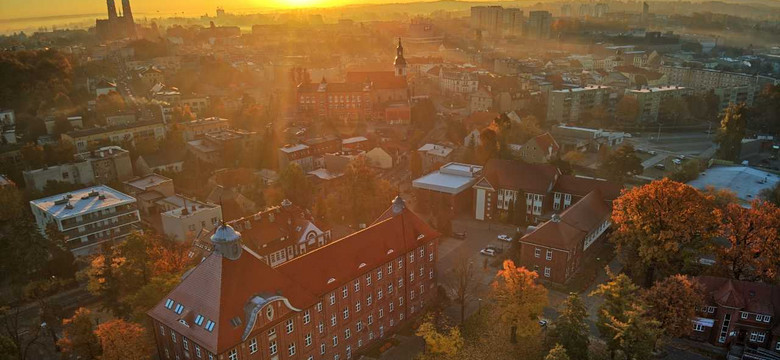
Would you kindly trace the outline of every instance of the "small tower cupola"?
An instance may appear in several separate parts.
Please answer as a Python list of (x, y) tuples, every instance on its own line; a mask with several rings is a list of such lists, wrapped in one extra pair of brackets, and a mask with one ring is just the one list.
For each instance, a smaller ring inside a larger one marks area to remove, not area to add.
[(394, 61), (395, 73), (396, 76), (407, 76), (407, 63), (404, 57), (404, 50), (402, 44), (401, 39), (399, 36), (396, 52), (397, 53)]
[(237, 260), (240, 256), (242, 251), (241, 246), (241, 234), (232, 227), (223, 222), (215, 231), (210, 239), (214, 249), (214, 252), (219, 254), (224, 257), (231, 260)]
[(404, 200), (399, 196), (397, 196), (392, 202), (392, 209), (393, 215), (398, 215), (402, 213), (406, 206)]

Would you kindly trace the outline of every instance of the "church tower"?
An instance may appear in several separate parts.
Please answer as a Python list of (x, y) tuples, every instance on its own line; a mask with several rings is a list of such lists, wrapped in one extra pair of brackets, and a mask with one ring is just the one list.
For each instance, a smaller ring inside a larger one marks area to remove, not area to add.
[(401, 77), (405, 77), (407, 74), (407, 64), (403, 54), (404, 50), (401, 42), (401, 38), (398, 39), (397, 54), (394, 63), (395, 72), (395, 76)]

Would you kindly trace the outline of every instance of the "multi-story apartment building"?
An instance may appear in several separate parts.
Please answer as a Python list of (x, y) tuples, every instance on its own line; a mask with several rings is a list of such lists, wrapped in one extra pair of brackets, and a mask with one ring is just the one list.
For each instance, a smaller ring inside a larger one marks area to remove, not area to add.
[(719, 98), (719, 110), (724, 111), (730, 105), (744, 103), (749, 105), (753, 103), (755, 93), (751, 86), (746, 85), (744, 86), (739, 86), (723, 88), (717, 88), (713, 90), (714, 94)]
[(540, 278), (558, 283), (564, 283), (574, 275), (581, 264), (582, 257), (595, 242), (600, 240), (611, 224), (611, 206), (598, 189), (590, 192), (580, 200), (568, 207), (559, 214), (553, 214), (549, 220), (525, 235), (519, 240), (520, 248), (520, 264), (527, 268), (540, 273)]
[(310, 147), (304, 144), (298, 144), (296, 145), (289, 145), (279, 148), (279, 165), (280, 169), (284, 169), (291, 163), (297, 163), (305, 173), (314, 170), (314, 160), (313, 153)]
[(204, 133), (202, 138), (187, 142), (187, 147), (195, 156), (199, 160), (214, 165), (224, 165), (226, 161), (231, 162), (237, 161), (236, 156), (244, 151), (255, 149), (260, 139), (257, 133), (239, 129), (226, 129), (224, 130), (213, 131)]
[(498, 36), (504, 34), (519, 35), (523, 32), (524, 22), (523, 11), (516, 8), (504, 8), (500, 6), (475, 6), (471, 8), (470, 19), (470, 24), (471, 28), (488, 32), (489, 35)]
[(751, 360), (772, 360), (780, 358), (780, 325), (778, 310), (780, 306), (780, 289), (777, 285), (707, 276), (701, 276), (695, 279), (704, 287), (705, 304), (697, 311), (697, 317), (693, 319), (691, 331), (689, 335), (691, 339), (710, 343), (717, 346), (728, 346), (735, 358)]
[(75, 154), (75, 162), (71, 163), (46, 167), (34, 170), (23, 171), (26, 187), (40, 191), (45, 188), (48, 182), (52, 181), (86, 185), (97, 184), (105, 184), (116, 181), (123, 181), (132, 177), (133, 173), (132, 165), (128, 151), (116, 146), (108, 146), (87, 152)]
[(586, 112), (598, 106), (604, 107), (609, 112), (612, 108), (616, 100), (616, 96), (610, 87), (598, 85), (590, 85), (585, 87), (551, 91), (548, 96), (547, 121), (553, 123), (565, 124), (578, 122), (581, 116)]
[(451, 69), (443, 67), (439, 73), (439, 86), (442, 92), (454, 94), (454, 93), (469, 94), (476, 92), (478, 89), (479, 79), (476, 73), (471, 72), (464, 69), (456, 68)]
[(129, 142), (134, 146), (143, 141), (160, 141), (165, 137), (166, 131), (165, 125), (161, 122), (154, 120), (149, 121), (138, 121), (133, 123), (97, 128), (92, 128), (72, 131), (61, 135), (62, 140), (71, 143), (75, 146), (77, 152), (86, 152), (104, 145), (111, 144), (121, 144), (124, 142)]
[(625, 96), (630, 96), (636, 99), (638, 104), (638, 112), (635, 121), (643, 123), (657, 123), (659, 114), (661, 112), (664, 99), (671, 98), (678, 98), (694, 93), (691, 89), (678, 86), (664, 86), (662, 87), (654, 87), (630, 90), (626, 90)]
[[(699, 93), (705, 92), (713, 90), (719, 93), (722, 108), (724, 103), (727, 105), (729, 101), (736, 100), (744, 100), (747, 106), (752, 106), (755, 98), (764, 87), (768, 85), (776, 85), (780, 84), (780, 80), (765, 76), (723, 71), (708, 69), (701, 69), (673, 66), (660, 66), (659, 71), (667, 75), (668, 84), (684, 86), (690, 88)], [(731, 91), (727, 88), (736, 88)]]
[(405, 323), (421, 313), (435, 295), (438, 234), (404, 206), (403, 200), (397, 198), (390, 209), (369, 227), (275, 267), (269, 266), (252, 250), (242, 245), (242, 234), (224, 223), (211, 236), (212, 252), (184, 277), (179, 285), (148, 313), (152, 321), (158, 351), (160, 359), (221, 359), (232, 360), (255, 359), (354, 359), (369, 345), (388, 336)]
[(215, 229), (222, 220), (222, 211), (220, 205), (199, 201), (179, 195), (167, 197), (157, 202), (160, 209), (160, 218), (162, 233), (178, 241), (184, 241), (194, 239), (200, 232), (208, 232)]
[(203, 137), (205, 133), (229, 130), (229, 120), (227, 119), (216, 117), (206, 118), (198, 119), (186, 122), (180, 125), (182, 128), (182, 136), (185, 141), (192, 141)]
[(64, 237), (68, 248), (77, 256), (84, 256), (99, 250), (99, 244), (111, 240), (116, 240), (126, 237), (134, 226), (140, 222), (139, 213), (135, 206), (136, 199), (104, 185), (100, 185), (31, 201), (30, 205), (39, 231), (45, 235), (47, 227), (51, 225)]
[(501, 214), (508, 213), (512, 206), (521, 211), (525, 208), (526, 220), (533, 223), (537, 223), (551, 218), (552, 214), (561, 212), (597, 188), (608, 202), (618, 197), (622, 187), (618, 184), (599, 179), (568, 175), (562, 175), (559, 169), (552, 165), (546, 164), (529, 164), (512, 160), (491, 159), (485, 166), (484, 175), (473, 187), (475, 199), (474, 204), (474, 214), (476, 220), (487, 220), (498, 219)]
[(528, 24), (524, 35), (536, 39), (549, 39), (551, 35), (552, 16), (550, 12), (541, 10), (530, 11), (529, 14)]

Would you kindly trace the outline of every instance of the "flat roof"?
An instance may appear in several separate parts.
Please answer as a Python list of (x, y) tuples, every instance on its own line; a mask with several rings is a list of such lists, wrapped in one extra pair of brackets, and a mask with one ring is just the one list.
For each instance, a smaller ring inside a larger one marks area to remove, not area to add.
[(59, 194), (36, 200), (30, 201), (32, 205), (46, 212), (55, 218), (62, 219), (73, 217), (121, 205), (135, 203), (136, 199), (128, 195), (111, 188), (105, 185), (99, 185), (65, 193)]
[(435, 171), (419, 178), (413, 181), (413, 187), (417, 188), (431, 190), (451, 194), (457, 194), (468, 189), (476, 182), (477, 178), (468, 176), (462, 176), (444, 173), (439, 171)]
[(146, 190), (151, 187), (153, 187), (168, 181), (172, 181), (171, 179), (161, 175), (154, 173), (145, 176), (132, 179), (124, 182), (126, 184), (131, 186), (142, 190)]
[(688, 184), (698, 189), (702, 190), (711, 185), (717, 189), (727, 189), (733, 191), (741, 201), (748, 203), (759, 197), (761, 190), (768, 189), (774, 187), (780, 180), (780, 176), (761, 170), (745, 166), (715, 166), (706, 170), (705, 174), (696, 179), (689, 182)]
[(298, 144), (294, 145), (280, 148), (281, 151), (287, 153), (292, 153), (298, 151), (305, 150), (309, 148), (307, 145), (303, 144)]
[(343, 144), (347, 144), (365, 141), (369, 140), (365, 137), (361, 136), (356, 136), (358, 137), (353, 137), (341, 140)]

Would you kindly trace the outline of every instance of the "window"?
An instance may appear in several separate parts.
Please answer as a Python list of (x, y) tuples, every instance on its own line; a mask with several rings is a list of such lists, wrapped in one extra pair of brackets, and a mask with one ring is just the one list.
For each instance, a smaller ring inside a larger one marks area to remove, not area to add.
[(409, 282), (413, 282), (414, 280), (414, 272), (410, 272), (409, 274), (410, 280), (409, 278)]
[(415, 292), (416, 291), (412, 290), (410, 292), (410, 299), (414, 299), (415, 297)]
[(775, 347), (775, 350), (780, 351), (780, 341), (778, 341)]
[(552, 256), (553, 254), (552, 250), (549, 250), (549, 248), (546, 252), (546, 260), (552, 260)]
[(769, 323), (771, 320), (771, 316), (769, 315), (765, 315), (764, 317), (764, 321), (765, 323)]
[(348, 287), (345, 285), (342, 290), (342, 297), (345, 298), (348, 296)]
[(763, 322), (763, 320), (764, 316), (760, 314), (756, 314), (755, 318), (757, 322)]
[(348, 327), (346, 330), (345, 328), (345, 332), (344, 335), (345, 339), (349, 339), (351, 336), (351, 331)]
[(360, 284), (359, 280), (355, 280), (354, 283), (354, 291), (356, 292), (360, 291)]
[(356, 331), (360, 332), (361, 330), (362, 332), (362, 322), (360, 321), (359, 320), (356, 324)]
[(322, 311), (322, 302), (318, 302), (316, 306), (317, 311), (320, 312)]
[(549, 267), (545, 267), (544, 272), (544, 276), (546, 277), (550, 277), (551, 275), (551, 269)]
[(762, 343), (765, 341), (766, 335), (765, 333), (758, 333), (757, 336), (757, 342)]
[(367, 319), (367, 321), (368, 325), (372, 325), (373, 323), (373, 315), (369, 315)]
[(424, 268), (421, 266), (419, 269), (419, 277), (421, 277), (422, 279), (424, 272)]
[(349, 317), (349, 308), (347, 307), (345, 307), (343, 311), (343, 317), (344, 319), (348, 319)]
[(421, 247), (419, 250), (419, 254), (420, 258), (423, 258), (424, 257), (424, 253), (425, 253), (424, 247)]
[(183, 312), (184, 306), (180, 304), (176, 304), (176, 306), (174, 310), (176, 314), (181, 314)]
[(383, 296), (383, 292), (380, 288), (377, 293), (377, 296), (378, 300), (381, 300)]
[(714, 313), (715, 311), (715, 307), (711, 306), (708, 306), (707, 308), (707, 312), (710, 313)]
[(293, 320), (292, 319), (288, 319), (286, 323), (286, 333), (289, 334), (293, 332), (294, 328)]
[(250, 354), (254, 354), (258, 349), (257, 339), (256, 338), (252, 338), (250, 341), (249, 346), (249, 350)]
[(166, 300), (165, 306), (167, 309), (171, 309), (173, 307), (174, 303), (174, 301), (170, 298)]
[(277, 343), (274, 339), (274, 341), (271, 341), (269, 345), (269, 349), (270, 355), (274, 355), (278, 352)]
[(393, 285), (392, 283), (388, 285), (388, 291), (387, 289), (388, 294), (392, 294), (393, 292)]
[(372, 296), (370, 293), (367, 297), (366, 302), (367, 302), (367, 306), (371, 306), (372, 302)]
[(160, 335), (164, 336), (165, 334), (165, 329), (163, 325), (160, 325), (159, 330), (160, 328)]
[(429, 279), (433, 279), (434, 273), (433, 269), (430, 269), (429, 272)]
[(202, 315), (198, 314), (195, 319), (194, 322), (196, 325), (201, 326), (204, 320), (204, 317)]
[(346, 349), (346, 355), (347, 359), (350, 359), (351, 357), (351, 346), (347, 346)]
[(173, 332), (171, 332), (171, 338), (173, 343), (177, 343), (177, 341), (176, 334)]
[(238, 354), (237, 349), (231, 349), (228, 353), (228, 359), (231, 360), (237, 360), (238, 358)]
[(305, 324), (308, 324), (309, 323), (311, 319), (309, 310), (304, 311), (303, 322)]
[(323, 342), (320, 347), (320, 354), (323, 355), (325, 354), (326, 350), (326, 346)]
[(389, 304), (389, 312), (393, 312), (394, 310), (394, 304), (395, 303), (391, 302)]
[(306, 334), (304, 341), (306, 347), (311, 346), (312, 342), (312, 337), (311, 333)]
[(360, 301), (357, 301), (355, 307), (355, 311), (358, 312), (361, 310), (361, 305)]
[(324, 326), (321, 320), (318, 325), (318, 331), (321, 335), (324, 331)]
[(336, 319), (337, 317), (335, 313), (331, 315), (331, 326), (335, 326), (337, 321)]
[(333, 347), (336, 347), (338, 344), (338, 337), (337, 335), (333, 335), (332, 340)]
[(703, 332), (704, 330), (704, 326), (698, 323), (695, 323), (693, 329), (698, 332)]
[(202, 354), (201, 349), (198, 345), (195, 345), (195, 351), (197, 358), (202, 358)]
[(746, 312), (740, 312), (741, 318), (742, 319), (747, 319), (748, 317), (748, 313)]
[(188, 341), (186, 337), (182, 337), (182, 341), (183, 347), (185, 350), (189, 350)]
[(398, 302), (399, 300), (399, 306), (403, 306), (404, 300), (404, 298), (403, 297), (399, 297)]
[(403, 258), (399, 258), (398, 261), (398, 269), (400, 270), (403, 266)]
[(403, 278), (399, 278), (398, 281), (398, 288), (404, 287), (403, 286)]
[(366, 284), (368, 286), (372, 285), (371, 284), (371, 280), (372, 278), (370, 273), (368, 274), (367, 274), (365, 278)]
[(413, 263), (414, 261), (414, 257), (415, 257), (413, 252), (411, 252), (409, 256), (410, 260), (410, 263)]
[(390, 262), (387, 266), (387, 273), (388, 275), (392, 274), (393, 268), (391, 263)]
[(433, 253), (429, 253), (429, 262), (432, 262), (434, 257), (434, 254)]
[(336, 294), (332, 293), (330, 295), (330, 305), (334, 305), (335, 303), (335, 295)]
[(379, 269), (377, 271), (377, 280), (381, 280), (382, 278), (382, 271), (383, 270)]
[(382, 308), (380, 308), (379, 311), (379, 317), (380, 319), (384, 317), (383, 316), (384, 312)]
[(276, 333), (276, 329), (274, 328), (272, 328), (268, 330), (268, 336), (269, 338), (275, 336)]
[(291, 343), (288, 347), (288, 355), (290, 356), (294, 356), (296, 352), (296, 348), (295, 343)]

